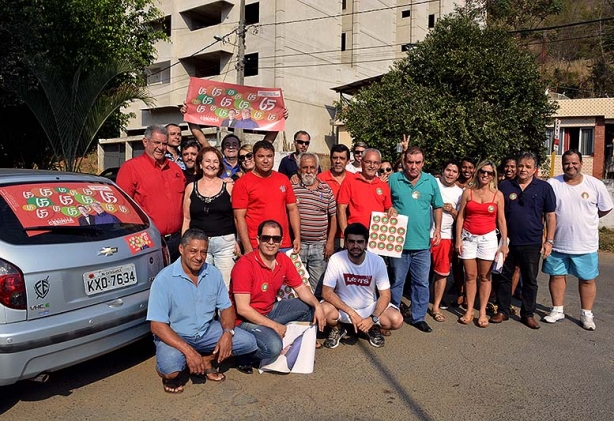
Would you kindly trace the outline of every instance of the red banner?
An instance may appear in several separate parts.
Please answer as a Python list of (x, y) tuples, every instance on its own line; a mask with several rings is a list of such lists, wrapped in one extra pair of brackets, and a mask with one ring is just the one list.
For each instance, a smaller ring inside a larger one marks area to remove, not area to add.
[(187, 111), (184, 117), (184, 121), (201, 125), (268, 131), (283, 131), (285, 127), (284, 110), (285, 106), (281, 89), (246, 86), (212, 81), (191, 77), (186, 99)]

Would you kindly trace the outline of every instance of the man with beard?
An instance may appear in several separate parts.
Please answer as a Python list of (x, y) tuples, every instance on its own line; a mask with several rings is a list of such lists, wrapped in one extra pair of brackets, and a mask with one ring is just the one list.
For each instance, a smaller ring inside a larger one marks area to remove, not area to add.
[(194, 182), (199, 178), (197, 172), (196, 160), (198, 153), (200, 149), (200, 144), (196, 141), (191, 140), (187, 142), (183, 145), (181, 153), (183, 162), (185, 164), (184, 175), (186, 179), (186, 185)]
[[(434, 276), (433, 289), (433, 304), (431, 314), (434, 320), (438, 322), (442, 322), (446, 319), (440, 310), (448, 307), (443, 301), (443, 297), (445, 293), (447, 278), (450, 274), (451, 262), (453, 255), (453, 226), (458, 214), (458, 204), (462, 195), (463, 190), (455, 184), (459, 176), (459, 163), (455, 160), (450, 160), (444, 164), (441, 177), (436, 179), (444, 203), (443, 207), (441, 229), (441, 239), (439, 245), (431, 244), (431, 253)], [(431, 229), (434, 230), (434, 224)]]
[(523, 281), (522, 286), (522, 294), (521, 321), (530, 328), (539, 329), (539, 325), (534, 316), (538, 287), (537, 278), (540, 255), (545, 259), (551, 254), (556, 223), (556, 198), (552, 187), (546, 182), (535, 177), (538, 164), (536, 155), (530, 152), (522, 152), (517, 159), (517, 174), (515, 179), (503, 181), (498, 188), (503, 194), (505, 202), (505, 213), (508, 237), (510, 241), (508, 254), (503, 267), (497, 290), (498, 311), (489, 321), (493, 323), (500, 323), (509, 319), (509, 310), (512, 293), (512, 279), (516, 266), (519, 266)]
[(340, 326), (338, 322), (352, 324), (356, 333), (361, 332), (367, 335), (370, 344), (375, 347), (384, 347), (385, 341), (380, 329), (399, 329), (403, 323), (403, 319), (397, 308), (390, 303), (390, 284), (384, 260), (379, 256), (366, 250), (368, 235), (368, 229), (360, 223), (355, 223), (347, 226), (344, 235), (346, 239), (346, 249), (334, 254), (330, 260), (323, 281), (323, 294), (324, 301), (322, 305), (328, 326), (332, 328), (327, 339), (323, 345), (328, 348), (336, 348), (347, 332), (345, 328)]
[(168, 142), (167, 149), (166, 158), (173, 162), (177, 163), (183, 171), (186, 167), (182, 159), (182, 155), (180, 150), (180, 146), (182, 141), (182, 133), (181, 129), (178, 125), (173, 123), (170, 123), (165, 126), (168, 131)]
[(298, 156), (300, 183), (293, 185), (301, 222), (300, 227), (301, 248), (300, 255), (301, 260), (307, 268), (312, 289), (316, 291), (320, 279), (326, 268), (326, 260), (334, 253), (334, 238), (337, 227), (336, 208), (336, 202), (331, 188), (325, 183), (319, 181), (316, 176), (319, 168), (319, 158), (315, 153), (304, 152)]

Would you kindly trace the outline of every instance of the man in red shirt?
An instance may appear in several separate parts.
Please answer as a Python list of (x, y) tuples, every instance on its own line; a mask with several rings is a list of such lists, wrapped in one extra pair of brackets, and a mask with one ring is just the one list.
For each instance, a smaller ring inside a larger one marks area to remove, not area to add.
[(165, 157), (168, 141), (168, 131), (164, 126), (153, 125), (146, 128), (143, 139), (144, 151), (142, 155), (127, 161), (120, 167), (116, 182), (120, 187), (125, 192), (137, 202), (149, 216), (166, 240), (172, 260), (178, 259), (179, 255), (180, 232), (183, 219), (182, 206), (185, 183), (185, 177), (180, 167)]
[[(250, 253), (258, 246), (257, 229), (260, 223), (265, 220), (272, 219), (279, 222), (284, 233), (281, 245), (282, 249), (293, 248), (295, 253), (300, 253), (300, 218), (292, 185), (287, 177), (273, 170), (275, 149), (271, 142), (263, 140), (256, 143), (253, 148), (255, 167), (253, 171), (246, 174), (238, 179), (233, 187), (232, 202), (236, 228), (244, 250), (244, 254)], [(291, 241), (289, 233), (291, 227), (295, 240)]]
[[(230, 292), (235, 304), (237, 315), (237, 326), (253, 334), (259, 348), (254, 357), (258, 359), (267, 359), (276, 358), (282, 351), (282, 340), (286, 331), (286, 323), (293, 321), (312, 321), (317, 324), (321, 332), (326, 322), (321, 305), (308, 287), (304, 284), (291, 259), (285, 253), (278, 253), (283, 235), (283, 230), (280, 224), (273, 220), (266, 220), (257, 227), (257, 248), (239, 259), (233, 269), (231, 275)], [(299, 298), (276, 301), (276, 296), (284, 283), (294, 289)], [(244, 373), (252, 373), (251, 366), (248, 361), (237, 361), (237, 368)]]
[(337, 199), (338, 209), (337, 214), (339, 229), (343, 232), (348, 224), (358, 222), (369, 228), (371, 212), (385, 212), (392, 208), (391, 195), (390, 189), (387, 183), (381, 180), (378, 176), (378, 172), (381, 162), (381, 155), (379, 151), (371, 148), (365, 150), (361, 163), (362, 171), (353, 177), (346, 177), (341, 186)]

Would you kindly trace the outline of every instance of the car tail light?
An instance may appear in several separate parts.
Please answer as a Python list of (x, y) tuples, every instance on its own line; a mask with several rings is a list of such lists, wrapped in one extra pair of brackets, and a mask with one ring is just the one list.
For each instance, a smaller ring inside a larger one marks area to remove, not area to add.
[(161, 237), (163, 260), (164, 267), (168, 266), (171, 262), (169, 249), (167, 244), (163, 237)]
[(26, 309), (26, 294), (24, 277), (21, 271), (15, 266), (0, 259), (0, 303), (9, 308), (16, 309)]

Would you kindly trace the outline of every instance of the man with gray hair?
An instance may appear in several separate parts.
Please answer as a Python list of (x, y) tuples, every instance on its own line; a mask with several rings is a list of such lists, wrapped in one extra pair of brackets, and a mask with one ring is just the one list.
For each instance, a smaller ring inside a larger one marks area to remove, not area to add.
[(166, 157), (168, 141), (168, 131), (165, 127), (158, 125), (152, 125), (146, 128), (143, 139), (144, 153), (127, 161), (120, 167), (116, 183), (131, 197), (139, 204), (152, 220), (166, 241), (172, 260), (176, 259), (179, 255), (178, 248), (183, 217), (182, 205), (185, 186), (185, 177), (180, 167)]
[(315, 153), (303, 152), (298, 157), (298, 173), (301, 181), (297, 184), (293, 184), (293, 188), (297, 201), (297, 205), (301, 221), (300, 228), (301, 247), (300, 255), (301, 260), (308, 270), (310, 283), (313, 291), (316, 291), (320, 279), (326, 268), (326, 261), (334, 251), (334, 240), (337, 227), (336, 202), (333, 192), (327, 184), (318, 180), (319, 158)]

